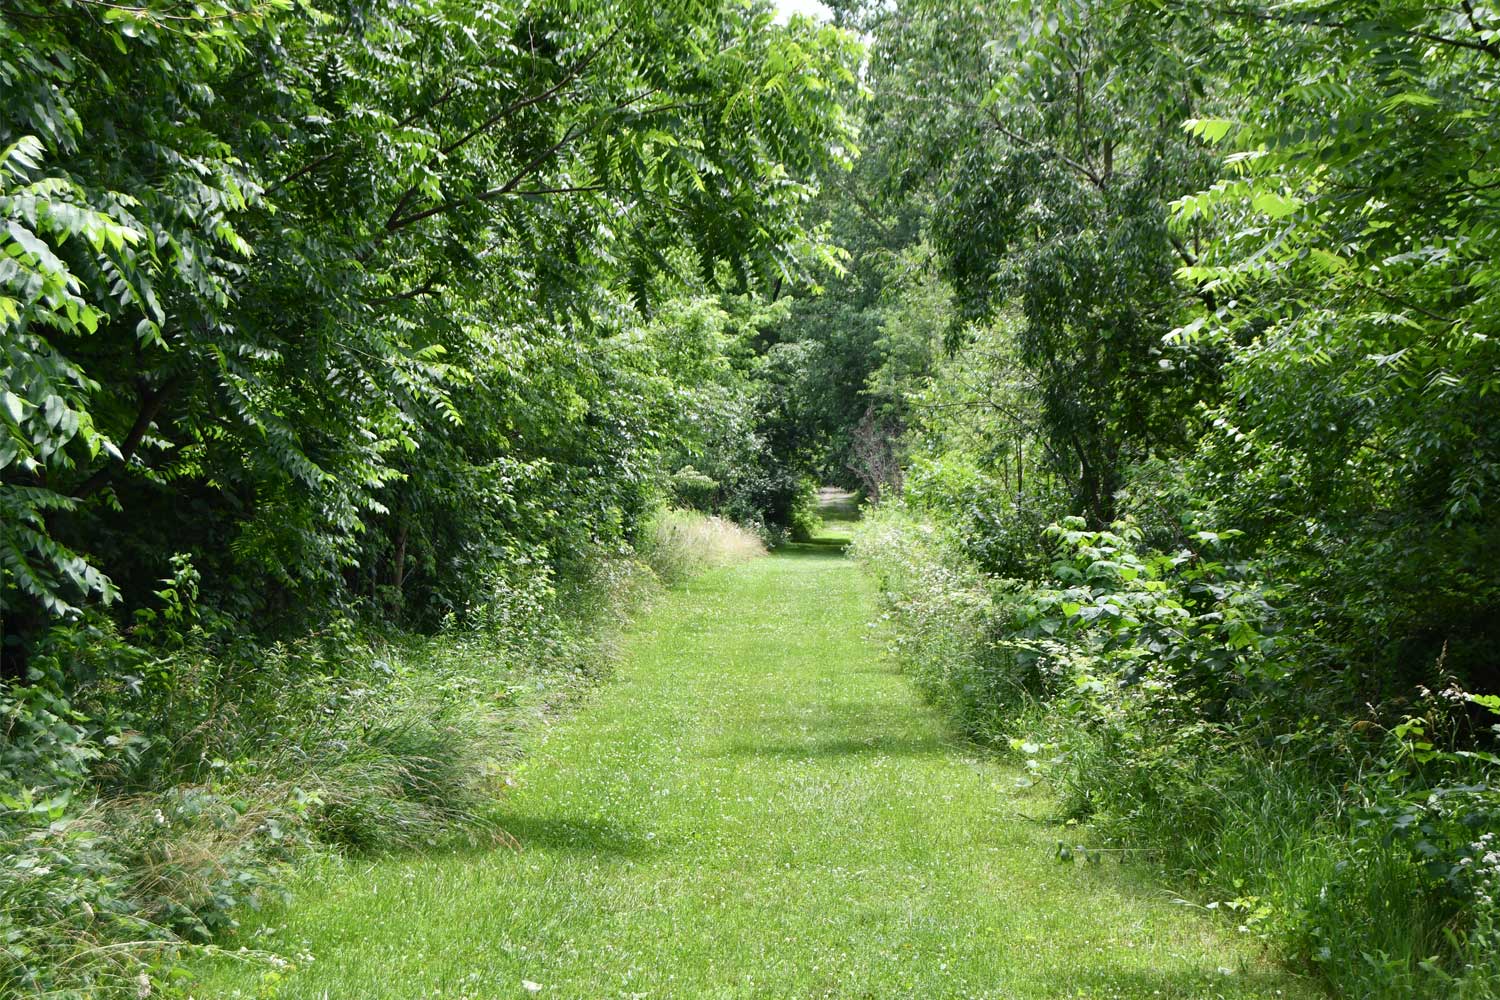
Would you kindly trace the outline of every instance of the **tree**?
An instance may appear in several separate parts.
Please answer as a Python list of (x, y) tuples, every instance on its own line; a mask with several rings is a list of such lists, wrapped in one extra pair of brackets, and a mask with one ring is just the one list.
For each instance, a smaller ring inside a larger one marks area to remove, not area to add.
[(766, 8), (684, 1), (538, 9), (508, 0), (226, 1), (210, 3), (7, 0), (0, 8), (6, 100), (0, 113), (6, 361), (0, 463), (6, 607), (67, 615), (85, 598), (145, 593), (172, 550), (191, 549), (211, 592), (240, 612), (317, 607), (375, 579), (404, 580), (411, 540), (466, 512), (472, 476), (515, 468), (481, 519), (534, 539), (549, 522), (526, 489), (589, 493), (566, 511), (606, 533), (625, 531), (639, 485), (640, 422), (622, 402), (634, 376), (609, 341), (673, 285), (766, 289), (816, 258), (819, 246), (800, 222), (814, 174), (852, 148), (844, 110), (857, 43), (848, 34), (801, 19), (777, 27)]
[(1066, 481), (1078, 507), (1100, 524), (1109, 522), (1127, 465), (1163, 450), (1183, 449), (1189, 438), (1188, 413), (1212, 376), (1212, 366), (1192, 357), (1168, 361), (1161, 344), (1197, 290), (1174, 283), (1172, 270), (1193, 256), (1168, 227), (1168, 203), (1177, 191), (1209, 178), (1209, 159), (1178, 126), (1200, 100), (1203, 85), (1182, 42), (1196, 30), (1187, 16), (1166, 16), (1130, 5), (1038, 2), (991, 11), (943, 2), (909, 4), (878, 22), (871, 75), (899, 156), (896, 180), (901, 186), (931, 185), (937, 193), (930, 228), (957, 295), (956, 339), (968, 322), (986, 322), (1002, 304), (1016, 303), (1023, 321), (1018, 338), (1021, 360), (1036, 377), (1051, 468)]
[(1500, 584), (1485, 554), (1500, 538), (1494, 503), (1500, 466), (1500, 426), (1493, 418), (1500, 359), (1491, 333), (1497, 321), (1497, 230), (1491, 155), (1500, 60), (1494, 13), (1470, 4), (1437, 8), (1406, 2), (1299, 5), (1294, 11), (1250, 3), (1220, 10), (1230, 54), (1223, 114), (1189, 121), (1188, 129), (1224, 150), (1226, 177), (1176, 202), (1176, 229), (1201, 242), (1201, 259), (1182, 274), (1215, 294), (1222, 308), (1203, 311), (1178, 334), (1178, 341), (1227, 348), (1224, 401), (1213, 409), (1194, 478), (1217, 519), (1243, 527), (1300, 588), (1296, 603), (1320, 621), (1318, 638), (1332, 664), (1381, 664), (1365, 676), (1367, 699), (1441, 668), (1472, 679), (1493, 677)]

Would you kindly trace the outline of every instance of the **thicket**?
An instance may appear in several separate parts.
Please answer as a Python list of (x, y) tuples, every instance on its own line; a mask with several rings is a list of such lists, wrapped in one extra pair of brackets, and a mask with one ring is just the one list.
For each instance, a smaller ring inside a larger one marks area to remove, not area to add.
[(809, 381), (802, 406), (844, 434), (827, 455), (881, 455), (861, 468), (886, 496), (854, 545), (882, 582), (896, 650), (921, 687), (975, 736), (1018, 755), (1088, 833), (1059, 828), (1061, 857), (1142, 861), (1167, 869), (1188, 898), (1226, 912), (1346, 997), (1498, 996), (1500, 836), (1500, 572), (1491, 556), (1497, 537), (1500, 242), (1493, 157), (1500, 70), (1500, 15), (1488, 4), (1423, 5), (1399, 0), (1281, 5), (1045, 0), (990, 6), (919, 0), (897, 6), (841, 4), (837, 15), (869, 36), (863, 161), (821, 200), (852, 261), (821, 302), (797, 306), (787, 338), (862, 380), (832, 391)]
[[(83, 997), (171, 990), (172, 955), (190, 943), (216, 941), (306, 845), (389, 851), (460, 836), (494, 836), (487, 813), (520, 732), (600, 671), (607, 634), (650, 580), (643, 553), (667, 576), (693, 568), (670, 529), (699, 523), (661, 510), (684, 502), (776, 534), (805, 492), (800, 470), (783, 468), (762, 422), (784, 398), (762, 330), (778, 318), (777, 293), (835, 261), (807, 210), (817, 176), (853, 155), (854, 39), (803, 18), (776, 25), (768, 5), (683, 2), (540, 5), (504, 0), (0, 0), (0, 619), (0, 993)], [(689, 540), (758, 545), (722, 524)]]

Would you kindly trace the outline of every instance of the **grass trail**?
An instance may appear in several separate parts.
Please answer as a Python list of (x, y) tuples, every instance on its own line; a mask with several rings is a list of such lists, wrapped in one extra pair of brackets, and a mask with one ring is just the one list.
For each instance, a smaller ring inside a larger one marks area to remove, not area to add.
[(297, 1000), (494, 1000), (507, 997), (626, 998), (1063, 998), (1251, 998), (1312, 995), (1306, 986), (1258, 960), (1255, 946), (1216, 917), (1179, 905), (1110, 865), (1086, 869), (1056, 862), (1046, 799), (1016, 786), (1016, 771), (971, 755), (919, 702), (867, 635), (872, 609), (868, 585), (833, 543), (795, 547), (769, 558), (707, 575), (669, 596), (632, 631), (618, 676), (531, 755), (500, 819), (525, 847), (319, 864), (301, 887), (295, 906), (263, 917), (263, 941), (289, 955), (311, 949), (317, 959), (274, 983), (251, 967), (219, 968), (197, 997), (266, 995)]

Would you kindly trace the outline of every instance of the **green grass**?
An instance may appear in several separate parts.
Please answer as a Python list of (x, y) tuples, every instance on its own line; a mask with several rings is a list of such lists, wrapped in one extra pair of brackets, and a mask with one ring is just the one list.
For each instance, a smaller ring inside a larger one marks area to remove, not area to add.
[(832, 554), (842, 553), (851, 543), (854, 529), (860, 518), (858, 502), (854, 495), (841, 490), (826, 487), (818, 490), (818, 524), (813, 538), (795, 544)]
[(233, 963), (210, 967), (195, 997), (270, 996), (292, 1000), (491, 1000), (532, 995), (575, 998), (904, 997), (1270, 998), (1314, 995), (1308, 985), (1266, 964), (1254, 943), (1214, 916), (1181, 905), (1122, 868), (1058, 863), (1052, 854), (1061, 831), (1047, 822), (1051, 803), (1010, 769), (959, 744), (882, 656), (867, 626), (873, 615), (869, 583), (830, 545), (794, 545), (769, 558), (711, 572), (667, 596), (628, 636), (618, 678), (549, 735), (524, 764), (496, 819), (523, 845), (519, 852), (504, 848), (317, 863), (301, 882), (294, 905), (260, 915), (247, 943), (316, 958), (285, 974)]

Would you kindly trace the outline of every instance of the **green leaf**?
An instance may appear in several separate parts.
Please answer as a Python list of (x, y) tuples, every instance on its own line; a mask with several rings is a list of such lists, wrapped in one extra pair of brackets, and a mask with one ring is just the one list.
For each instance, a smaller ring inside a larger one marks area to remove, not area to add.
[(9, 391), (0, 391), (0, 406), (14, 423), (19, 424), (24, 417), (26, 403), (17, 395)]
[(1281, 219), (1294, 213), (1304, 204), (1299, 198), (1264, 191), (1256, 193), (1252, 199), (1252, 206), (1255, 210), (1265, 214), (1274, 219)]
[(1217, 118), (1193, 118), (1183, 122), (1183, 128), (1191, 134), (1200, 138), (1211, 144), (1217, 143), (1227, 136), (1234, 127), (1236, 123), (1229, 119)]

